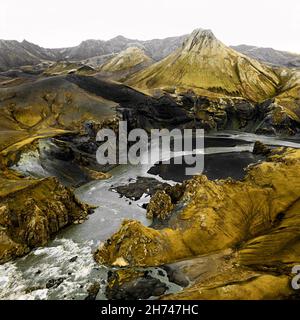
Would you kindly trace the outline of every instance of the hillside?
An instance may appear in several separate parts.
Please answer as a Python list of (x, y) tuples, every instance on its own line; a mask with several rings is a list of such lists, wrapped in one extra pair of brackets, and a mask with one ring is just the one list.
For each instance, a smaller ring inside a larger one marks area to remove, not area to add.
[(126, 77), (147, 67), (154, 63), (154, 60), (147, 56), (143, 50), (139, 48), (135, 47), (129, 47), (104, 63), (100, 66), (99, 71), (102, 75), (118, 80), (122, 78)]
[(168, 87), (175, 87), (178, 89), (203, 89), (231, 96), (241, 96), (253, 101), (262, 101), (275, 95), (280, 79), (272, 69), (226, 46), (216, 38), (210, 30), (206, 30), (198, 29), (193, 32), (180, 48), (161, 61), (140, 72), (133, 76), (128, 80), (127, 84), (140, 89), (148, 89)]

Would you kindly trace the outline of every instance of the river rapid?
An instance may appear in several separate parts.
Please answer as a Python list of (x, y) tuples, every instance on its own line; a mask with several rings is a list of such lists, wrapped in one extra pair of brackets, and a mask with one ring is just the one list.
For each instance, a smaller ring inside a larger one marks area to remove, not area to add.
[[(146, 210), (141, 206), (148, 202), (150, 197), (145, 194), (142, 198), (136, 201), (122, 197), (116, 192), (112, 190), (113, 187), (123, 185), (133, 181), (138, 177), (154, 177), (160, 181), (167, 182), (172, 185), (187, 178), (184, 173), (186, 165), (162, 164), (158, 163), (154, 165), (121, 165), (110, 171), (112, 177), (107, 180), (90, 182), (76, 189), (75, 194), (82, 201), (98, 207), (83, 224), (72, 225), (60, 231), (57, 235), (46, 247), (36, 248), (25, 257), (0, 265), (0, 299), (85, 299), (88, 295), (88, 288), (95, 283), (101, 287), (95, 299), (106, 299), (105, 288), (108, 269), (95, 263), (93, 253), (99, 245), (116, 232), (124, 219), (136, 219), (147, 225), (152, 224), (146, 217)], [(237, 179), (242, 178), (244, 172), (243, 168), (249, 164), (262, 160), (257, 156), (252, 155), (253, 144), (257, 140), (272, 146), (287, 146), (300, 148), (300, 138), (282, 139), (252, 134), (231, 132), (222, 132), (212, 135), (205, 135), (205, 142), (204, 157), (205, 163), (204, 172), (209, 178), (214, 179), (230, 177)], [(158, 278), (168, 286), (168, 293), (175, 292), (181, 289), (178, 285), (169, 282), (164, 270), (157, 268), (148, 268), (151, 275)], [(31, 162), (24, 165), (30, 168), (30, 172), (40, 172), (41, 168)]]

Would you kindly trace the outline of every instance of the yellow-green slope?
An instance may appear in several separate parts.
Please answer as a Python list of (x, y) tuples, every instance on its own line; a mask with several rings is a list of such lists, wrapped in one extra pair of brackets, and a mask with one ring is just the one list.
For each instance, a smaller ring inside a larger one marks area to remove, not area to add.
[(216, 38), (210, 30), (195, 30), (188, 39), (184, 42), (183, 46), (161, 61), (137, 73), (128, 79), (127, 84), (142, 89), (149, 89), (173, 86), (179, 89), (205, 89), (211, 91), (233, 96), (242, 96), (254, 101), (262, 101), (275, 95), (280, 82), (279, 78), (273, 70), (257, 61), (243, 55), (226, 46)]
[(146, 68), (154, 63), (153, 59), (147, 56), (143, 50), (139, 48), (135, 47), (130, 47), (123, 51), (122, 51), (112, 58), (107, 61), (102, 65), (100, 66), (99, 71), (101, 74), (107, 76), (116, 80), (119, 80), (128, 76), (134, 73)]

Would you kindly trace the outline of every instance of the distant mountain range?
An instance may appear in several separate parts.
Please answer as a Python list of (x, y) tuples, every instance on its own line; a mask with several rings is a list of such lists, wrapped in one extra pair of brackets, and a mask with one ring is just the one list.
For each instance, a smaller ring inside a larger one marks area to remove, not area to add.
[(265, 48), (253, 46), (245, 45), (240, 45), (238, 46), (231, 46), (231, 48), (259, 61), (279, 66), (294, 67), (300, 67), (300, 54), (297, 54), (284, 51), (279, 51), (272, 48)]
[(25, 40), (21, 42), (13, 40), (0, 40), (0, 71), (4, 71), (8, 69), (25, 65), (32, 65), (40, 62), (44, 60), (53, 61), (65, 60), (78, 61), (87, 60), (92, 63), (97, 64), (98, 59), (101, 64), (106, 61), (112, 54), (116, 54), (130, 47), (138, 47), (145, 51), (145, 54), (156, 61), (160, 60), (179, 47), (187, 36), (174, 37), (144, 41), (129, 39), (122, 36), (118, 36), (108, 41), (96, 40), (88, 40), (84, 41), (75, 47), (58, 49), (46, 49), (38, 46)]
[[(13, 40), (0, 40), (0, 71), (5, 71), (9, 69), (26, 65), (33, 65), (45, 61), (59, 61), (63, 60), (76, 61), (83, 61), (94, 66), (103, 64), (107, 60), (116, 54), (130, 47), (136, 47), (142, 49), (148, 57), (155, 61), (159, 61), (181, 46), (184, 41), (187, 37), (187, 35), (176, 37), (171, 37), (163, 39), (156, 39), (144, 41), (126, 38), (122, 36), (118, 36), (107, 41), (99, 40), (88, 40), (81, 42), (78, 46), (66, 48), (54, 49), (48, 49), (29, 42), (25, 40), (21, 42)], [(294, 54), (287, 52), (275, 50), (271, 48), (262, 48), (244, 45), (232, 46), (233, 49), (263, 62), (277, 66), (300, 67), (300, 55)]]

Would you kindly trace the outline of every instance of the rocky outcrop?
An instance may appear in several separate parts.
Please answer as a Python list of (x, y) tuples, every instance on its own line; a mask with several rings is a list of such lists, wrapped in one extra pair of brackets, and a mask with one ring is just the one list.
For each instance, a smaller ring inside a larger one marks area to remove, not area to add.
[(146, 177), (136, 177), (138, 178), (134, 181), (129, 181), (129, 183), (124, 185), (114, 186), (111, 187), (111, 190), (113, 190), (117, 192), (122, 196), (124, 196), (135, 201), (140, 199), (144, 194), (149, 195), (154, 195), (158, 190), (162, 190), (167, 187), (169, 186), (169, 184), (161, 182), (154, 178)]
[(271, 148), (267, 146), (261, 142), (260, 141), (256, 141), (253, 148), (253, 154), (260, 155), (258, 154), (266, 156), (271, 153)]
[(108, 276), (108, 280), (109, 284), (106, 288), (106, 295), (108, 299), (118, 300), (122, 299), (126, 300), (141, 299), (147, 299), (153, 296), (160, 296), (167, 291), (167, 285), (151, 275), (148, 271), (130, 271), (122, 269), (115, 272), (109, 272)]
[(82, 222), (87, 218), (90, 208), (78, 201), (70, 190), (64, 187), (54, 178), (48, 178), (41, 180), (9, 180), (2, 178), (0, 180), (1, 189), (0, 196), (0, 264), (16, 257), (21, 256), (38, 246), (43, 246), (62, 228), (75, 222)]
[[(282, 298), (294, 294), (290, 287), (291, 270), (293, 266), (300, 263), (300, 244), (299, 239), (300, 227), (299, 202), (300, 182), (300, 151), (288, 148), (279, 148), (271, 150), (266, 161), (249, 167), (246, 177), (241, 181), (235, 181), (231, 179), (211, 181), (202, 175), (187, 181), (183, 186), (184, 191), (174, 206), (170, 206), (167, 221), (163, 227), (146, 227), (136, 221), (125, 221), (118, 232), (95, 253), (95, 258), (98, 262), (111, 265), (118, 259), (123, 259), (128, 267), (158, 266), (196, 257), (203, 259), (209, 258), (217, 251), (230, 250), (231, 254), (221, 254), (221, 258), (213, 259), (219, 272), (204, 277), (200, 274), (194, 279), (192, 284), (181, 292), (165, 298), (216, 299), (232, 298), (245, 299)], [(158, 205), (156, 209), (156, 216), (166, 217), (165, 208)]]

